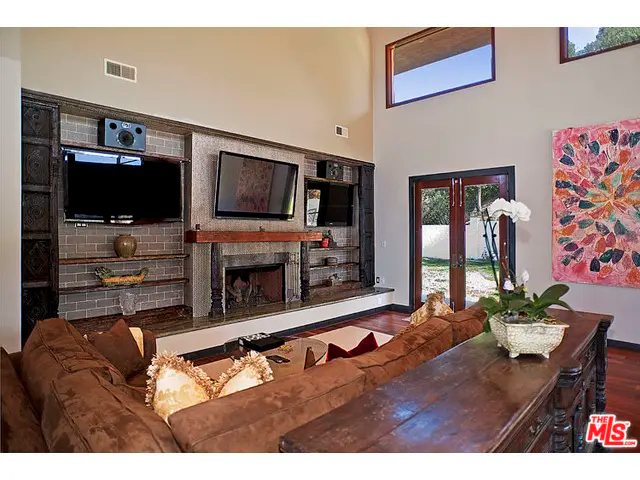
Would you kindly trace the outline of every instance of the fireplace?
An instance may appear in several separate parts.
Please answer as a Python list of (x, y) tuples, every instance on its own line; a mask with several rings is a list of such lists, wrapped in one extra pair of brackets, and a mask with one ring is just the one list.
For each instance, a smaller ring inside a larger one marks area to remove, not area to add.
[(231, 267), (225, 269), (225, 288), (226, 310), (231, 312), (235, 309), (255, 306), (272, 303), (285, 302), (285, 285), (284, 264), (274, 264), (249, 267)]
[(300, 252), (282, 251), (271, 252), (265, 251), (243, 254), (224, 254), (220, 243), (213, 243), (211, 250), (211, 304), (210, 316), (217, 317), (228, 313), (271, 303), (289, 303), (301, 300), (301, 273)]

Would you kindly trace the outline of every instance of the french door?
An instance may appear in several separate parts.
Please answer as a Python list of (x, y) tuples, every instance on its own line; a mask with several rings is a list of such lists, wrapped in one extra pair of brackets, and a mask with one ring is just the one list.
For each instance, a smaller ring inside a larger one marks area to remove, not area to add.
[[(412, 269), (412, 307), (417, 310), (429, 293), (440, 291), (444, 292), (445, 299), (456, 312), (476, 303), (479, 297), (493, 293), (497, 287), (492, 267), (491, 250), (486, 247), (484, 225), (482, 219), (482, 211), (498, 198), (512, 199), (514, 195), (513, 166), (495, 169), (417, 177), (410, 178), (412, 209)], [(492, 258), (499, 276), (514, 268), (514, 229), (503, 215), (498, 222), (495, 241), (499, 251), (498, 258)]]

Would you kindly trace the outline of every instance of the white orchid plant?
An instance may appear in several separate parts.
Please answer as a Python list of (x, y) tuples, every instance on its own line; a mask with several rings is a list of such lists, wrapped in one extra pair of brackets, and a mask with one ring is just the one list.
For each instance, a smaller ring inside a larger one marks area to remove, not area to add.
[[(520, 221), (530, 221), (531, 211), (524, 203), (498, 198), (483, 212), (484, 234), (485, 241), (490, 258), (497, 289), (497, 294), (480, 298), (478, 303), (485, 311), (487, 315), (484, 327), (486, 332), (490, 330), (489, 318), (495, 315), (499, 315), (504, 318), (509, 317), (519, 322), (528, 322), (532, 323), (546, 320), (548, 316), (545, 310), (550, 306), (557, 305), (572, 310), (570, 306), (560, 299), (570, 289), (567, 285), (557, 284), (550, 287), (539, 296), (534, 293), (531, 299), (526, 296), (527, 290), (526, 285), (530, 278), (527, 270), (523, 271), (519, 278), (504, 264), (499, 273), (496, 268), (496, 260), (500, 259), (499, 252), (495, 241), (496, 237), (496, 229), (499, 218), (503, 215), (510, 217), (514, 224)], [(503, 278), (502, 271), (508, 272), (507, 278)]]

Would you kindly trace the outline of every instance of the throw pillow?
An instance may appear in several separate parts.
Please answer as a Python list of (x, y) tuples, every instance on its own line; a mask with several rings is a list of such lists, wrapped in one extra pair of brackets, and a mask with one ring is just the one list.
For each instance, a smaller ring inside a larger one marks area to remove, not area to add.
[(144, 369), (145, 365), (143, 357), (136, 341), (125, 321), (121, 318), (110, 330), (100, 333), (92, 333), (87, 335), (89, 342), (121, 372), (125, 378)]
[(349, 351), (347, 351), (335, 344), (329, 343), (327, 353), (327, 357), (326, 361), (328, 362), (336, 358), (350, 358), (364, 354), (373, 351), (378, 348), (377, 341), (373, 332), (371, 332), (362, 339), (358, 345)]
[(145, 403), (166, 421), (171, 414), (184, 408), (215, 398), (212, 381), (202, 369), (193, 365), (193, 363), (178, 356), (174, 353), (165, 352), (155, 355), (147, 371), (149, 378), (147, 382), (147, 389)]
[(130, 332), (133, 337), (140, 352), (141, 356), (145, 357), (144, 348), (144, 341), (142, 329), (138, 327), (129, 327)]
[(258, 352), (253, 351), (249, 351), (247, 355), (238, 360), (234, 360), (233, 365), (224, 373), (220, 376), (216, 382), (214, 390), (217, 397), (223, 397), (267, 382), (273, 380), (273, 374), (266, 358)]
[(444, 292), (436, 292), (428, 295), (425, 303), (411, 315), (410, 324), (416, 326), (423, 323), (433, 316), (438, 315), (438, 316), (447, 315), (454, 312), (444, 301)]

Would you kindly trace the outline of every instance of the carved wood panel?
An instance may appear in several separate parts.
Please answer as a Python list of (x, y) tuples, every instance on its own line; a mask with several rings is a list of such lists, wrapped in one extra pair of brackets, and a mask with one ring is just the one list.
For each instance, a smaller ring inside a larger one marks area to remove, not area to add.
[(50, 185), (50, 146), (44, 145), (24, 144), (22, 150), (22, 180), (24, 184), (43, 185)]
[(58, 128), (58, 110), (57, 106), (48, 105), (34, 102), (27, 102), (23, 101), (22, 108), (22, 137), (34, 137), (38, 138), (51, 139), (53, 130)]
[(58, 237), (57, 233), (58, 211), (57, 198), (60, 151), (59, 126), (59, 112), (57, 106), (23, 97), (22, 106), (22, 248), (21, 256), (22, 268), (22, 318), (21, 333), (23, 344), (28, 337), (36, 321), (57, 316), (58, 302)]
[(51, 246), (49, 240), (22, 240), (22, 282), (44, 281), (48, 281), (51, 268), (52, 269), (50, 252)]
[(359, 176), (360, 180), (358, 194), (359, 192), (359, 224), (360, 246), (360, 280), (363, 287), (370, 287), (375, 285), (375, 247), (374, 224), (374, 166), (361, 166)]
[(23, 288), (22, 293), (22, 337), (23, 345), (38, 320), (57, 317), (57, 298), (54, 298), (54, 293), (48, 286), (37, 288)]
[(55, 210), (55, 206), (51, 205), (51, 193), (25, 191), (23, 186), (22, 211), (22, 225), (23, 233), (30, 232), (49, 232), (51, 228), (51, 216), (52, 210)]

